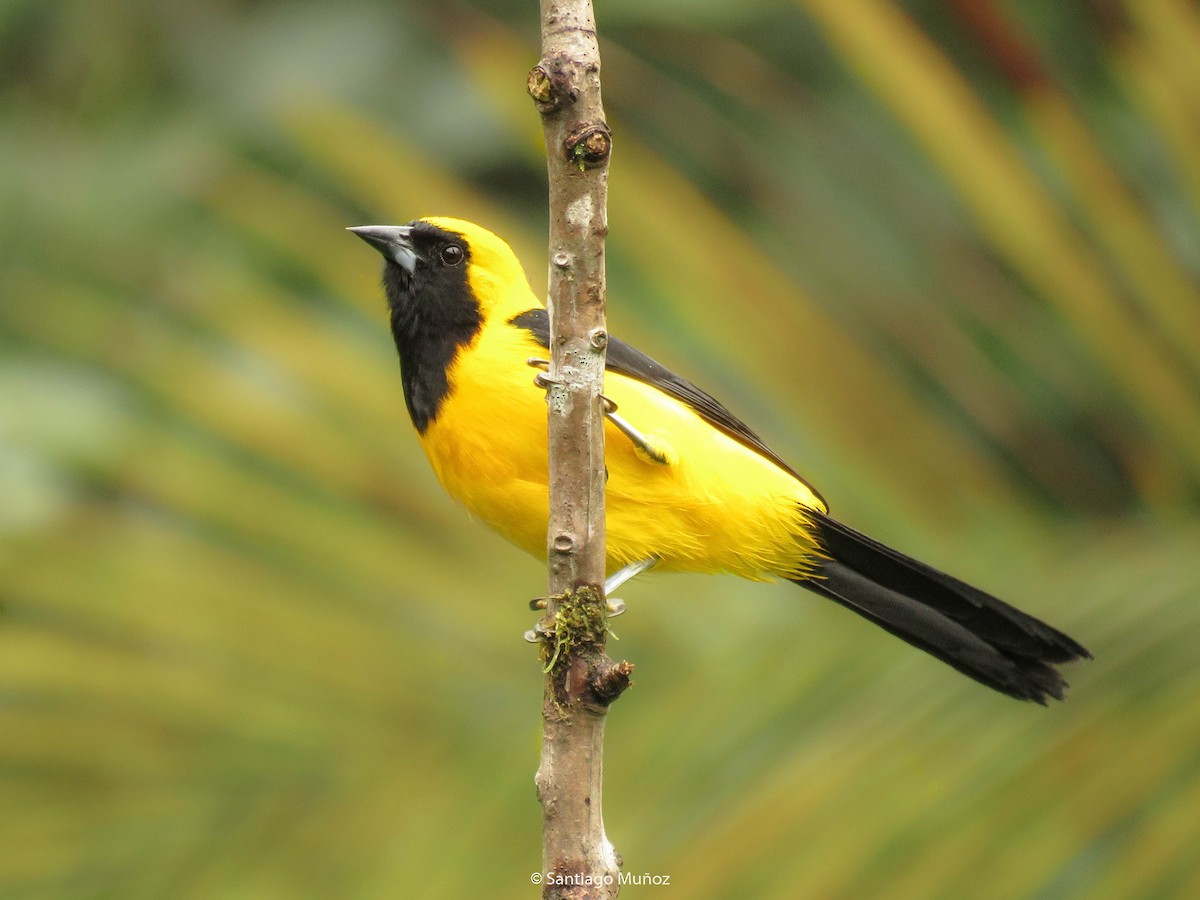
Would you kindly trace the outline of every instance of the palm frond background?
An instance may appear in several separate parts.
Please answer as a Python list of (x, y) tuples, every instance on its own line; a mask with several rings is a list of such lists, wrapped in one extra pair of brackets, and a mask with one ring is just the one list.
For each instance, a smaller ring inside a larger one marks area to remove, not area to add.
[[(839, 516), (1053, 621), (1094, 650), (1067, 704), (1043, 711), (991, 695), (864, 624), (789, 587), (666, 576), (630, 586), (617, 651), (638, 664), (638, 682), (609, 720), (607, 819), (628, 871), (669, 874), (672, 897), (1111, 898), (1200, 896), (1200, 656), (1200, 12), (1183, 0), (669, 2), (600, 4), (605, 100), (618, 141), (611, 178), (610, 319), (614, 330), (715, 392), (821, 486)], [(546, 267), (541, 129), (522, 84), (537, 55), (536, 4), (499, 2), (14, 3), (1, 10), (0, 204), (0, 896), (22, 898), (530, 897), (541, 837), (531, 778), (537, 755), (540, 672), (521, 636), (544, 574), (445, 501), (409, 431), (372, 258), (342, 227), (439, 213), (475, 219), (510, 238), (538, 286)]]

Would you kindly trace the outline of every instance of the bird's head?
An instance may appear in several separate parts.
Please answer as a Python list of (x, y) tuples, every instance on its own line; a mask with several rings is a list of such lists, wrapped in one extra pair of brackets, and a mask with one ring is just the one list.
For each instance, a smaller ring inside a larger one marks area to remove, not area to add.
[(502, 312), (511, 305), (516, 313), (534, 305), (524, 271), (511, 248), (492, 232), (464, 220), (428, 216), (400, 226), (382, 225), (357, 226), (348, 229), (377, 250), (385, 259), (383, 283), (394, 318), (422, 320), (460, 320), (465, 317), (485, 318), (493, 312)]

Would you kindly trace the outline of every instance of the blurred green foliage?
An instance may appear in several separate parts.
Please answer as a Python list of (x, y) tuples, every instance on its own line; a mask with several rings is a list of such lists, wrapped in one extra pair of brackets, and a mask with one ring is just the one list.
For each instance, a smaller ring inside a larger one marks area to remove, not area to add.
[[(605, 99), (618, 142), (611, 175), (610, 314), (614, 329), (722, 397), (826, 492), (839, 516), (1059, 624), (1095, 651), (1067, 703), (1046, 711), (991, 694), (850, 616), (791, 587), (652, 576), (629, 588), (616, 651), (638, 664), (637, 684), (609, 721), (607, 821), (629, 871), (671, 875), (671, 888), (626, 888), (626, 897), (1142, 898), (1200, 896), (1200, 716), (1196, 715), (1200, 572), (1200, 13), (1187, 0), (670, 2), (600, 3)], [(0, 698), (0, 896), (11, 898), (531, 897), (541, 835), (533, 790), (541, 677), (534, 651), (520, 640), (542, 571), (451, 507), (429, 473), (406, 420), (372, 255), (341, 228), (440, 213), (475, 219), (508, 237), (543, 284), (545, 195), (540, 126), (522, 84), (537, 55), (536, 4), (499, 2), (8, 2), (0, 14)]]

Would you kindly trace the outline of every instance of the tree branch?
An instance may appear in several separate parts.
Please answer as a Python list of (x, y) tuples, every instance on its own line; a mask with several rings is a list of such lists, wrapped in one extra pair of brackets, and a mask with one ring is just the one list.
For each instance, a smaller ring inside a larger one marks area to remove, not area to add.
[(549, 598), (541, 627), (541, 656), (547, 673), (543, 705), (543, 746), (536, 782), (543, 811), (543, 898), (601, 898), (617, 896), (620, 859), (605, 834), (601, 809), (603, 734), (607, 706), (629, 685), (630, 663), (614, 664), (605, 653), (606, 626), (604, 519), (604, 437), (600, 401), (606, 349), (604, 243), (607, 230), (607, 167), (611, 143), (601, 104), (598, 49), (591, 0), (541, 0), (542, 58), (529, 75), (527, 88), (542, 116), (548, 164), (550, 220), (550, 267), (548, 293), (551, 363), (548, 380), (550, 516), (548, 534)]

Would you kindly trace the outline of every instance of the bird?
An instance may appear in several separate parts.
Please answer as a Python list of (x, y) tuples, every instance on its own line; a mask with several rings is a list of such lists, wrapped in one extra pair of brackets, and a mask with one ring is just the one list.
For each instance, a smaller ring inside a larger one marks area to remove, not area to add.
[[(603, 395), (605, 442), (607, 591), (644, 570), (732, 574), (753, 580), (786, 579), (840, 605), (984, 685), (1009, 696), (1046, 705), (1047, 698), (1064, 699), (1067, 683), (1056, 666), (1092, 656), (1073, 638), (989, 594), (878, 541), (833, 518), (817, 490), (714, 397), (624, 341), (608, 337)], [(533, 387), (530, 366), (544, 365), (549, 345), (549, 317), (509, 244), (486, 228), (454, 217), (424, 217), (402, 225), (355, 226), (348, 229), (383, 256), (382, 283), (399, 360), (403, 398), (420, 443), (445, 491), (479, 520), (525, 551), (545, 560), (548, 516), (547, 412), (544, 393)]]

